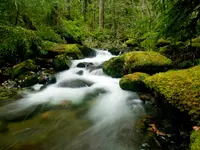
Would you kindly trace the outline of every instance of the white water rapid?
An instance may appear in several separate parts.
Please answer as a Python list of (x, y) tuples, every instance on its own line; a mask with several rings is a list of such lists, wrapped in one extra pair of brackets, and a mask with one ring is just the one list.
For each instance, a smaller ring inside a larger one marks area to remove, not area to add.
[[(135, 122), (137, 119), (144, 111), (142, 103), (136, 93), (126, 91), (122, 90), (119, 86), (119, 79), (115, 79), (108, 76), (104, 74), (100, 66), (106, 61), (113, 57), (109, 52), (100, 50), (96, 50), (97, 55), (95, 57), (72, 61), (72, 64), (69, 70), (64, 71), (57, 74), (56, 77), (57, 82), (54, 84), (48, 86), (44, 89), (40, 91), (32, 92), (27, 93), (23, 98), (16, 102), (5, 107), (9, 113), (17, 113), (22, 110), (30, 108), (41, 104), (45, 104), (56, 105), (60, 103), (64, 100), (71, 101), (72, 104), (80, 104), (86, 99), (87, 95), (94, 93), (98, 93), (95, 99), (96, 104), (92, 105), (89, 111), (86, 116), (87, 119), (92, 121), (93, 125), (74, 139), (72, 141), (70, 144), (65, 145), (64, 141), (65, 137), (62, 137), (62, 149), (60, 144), (54, 145), (51, 149), (83, 150), (137, 150), (139, 146), (138, 147), (137, 140), (137, 134), (134, 127)], [(87, 63), (93, 64), (83, 68), (78, 68), (77, 65), (82, 62)], [(77, 80), (86, 85), (81, 86), (73, 85)]]

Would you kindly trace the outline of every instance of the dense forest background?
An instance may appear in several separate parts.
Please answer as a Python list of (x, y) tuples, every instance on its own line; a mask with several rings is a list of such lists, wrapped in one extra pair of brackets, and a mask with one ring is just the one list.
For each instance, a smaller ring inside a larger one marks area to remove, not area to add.
[(15, 59), (14, 63), (16, 63), (18, 57), (23, 60), (29, 58), (33, 53), (46, 53), (41, 47), (43, 40), (59, 43), (81, 43), (91, 47), (114, 49), (124, 49), (129, 48), (137, 50), (149, 50), (160, 51), (173, 58), (176, 60), (178, 55), (182, 55), (183, 50), (185, 54), (179, 62), (186, 60), (193, 60), (199, 57), (197, 50), (199, 45), (198, 44), (200, 39), (196, 38), (199, 34), (200, 5), (199, 0), (168, 0), (110, 0), (8, 0), (1, 0), (0, 5), (0, 57), (13, 56)]

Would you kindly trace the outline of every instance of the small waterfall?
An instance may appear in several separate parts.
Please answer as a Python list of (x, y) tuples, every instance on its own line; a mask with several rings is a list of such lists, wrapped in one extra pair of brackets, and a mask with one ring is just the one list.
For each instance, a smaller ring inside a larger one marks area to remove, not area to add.
[[(134, 125), (139, 116), (144, 113), (142, 103), (136, 93), (131, 92), (122, 90), (119, 86), (119, 79), (115, 79), (105, 75), (100, 67), (103, 63), (113, 57), (113, 55), (106, 51), (96, 50), (97, 54), (96, 57), (77, 60), (72, 61), (71, 69), (58, 73), (56, 76), (57, 81), (55, 84), (51, 85), (44, 89), (44, 90), (26, 94), (23, 99), (16, 102), (5, 107), (6, 110), (10, 113), (18, 113), (18, 111), (29, 108), (34, 105), (46, 104), (55, 105), (60, 103), (64, 100), (68, 100), (73, 104), (80, 104), (86, 99), (87, 95), (91, 93), (95, 93), (99, 89), (106, 92), (100, 92), (95, 99), (96, 103), (91, 107), (89, 111), (85, 117), (93, 122), (93, 125), (74, 139), (73, 138), (71, 143), (66, 145), (64, 143), (65, 137), (62, 137), (62, 144), (53, 145), (55, 146), (50, 149), (84, 150), (128, 150), (137, 149), (138, 144), (136, 143), (137, 139), (137, 135), (134, 129)], [(82, 62), (91, 63), (95, 66), (97, 66), (97, 69), (83, 68), (78, 68), (77, 65)], [(40, 85), (36, 85), (35, 88), (38, 89)], [(76, 74), (81, 71), (83, 74)]]

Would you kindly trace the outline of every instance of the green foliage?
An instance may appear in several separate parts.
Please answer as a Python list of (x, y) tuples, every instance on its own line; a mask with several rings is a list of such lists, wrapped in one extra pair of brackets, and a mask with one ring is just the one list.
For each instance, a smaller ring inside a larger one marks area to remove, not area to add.
[(46, 28), (42, 28), (34, 33), (36, 33), (36, 34), (40, 39), (49, 41), (59, 43), (65, 43), (65, 42), (61, 37), (59, 34), (55, 33), (55, 31), (49, 28), (49, 30), (46, 26)]
[(60, 20), (60, 23), (55, 27), (55, 31), (63, 38), (68, 42), (66, 43), (81, 43), (81, 42), (84, 38), (85, 35), (83, 25), (82, 26), (81, 22), (68, 20), (69, 21), (65, 20)]
[(156, 47), (160, 48), (158, 47), (163, 47), (171, 44), (172, 43), (168, 40), (161, 38), (157, 41), (156, 46)]
[(149, 77), (149, 75), (145, 73), (137, 72), (136, 73), (130, 74), (123, 76), (120, 80), (120, 87), (124, 90), (128, 90), (138, 92), (142, 89), (141, 85), (143, 80), (148, 77)]
[(190, 39), (196, 34), (196, 30), (197, 22), (198, 21), (200, 17), (200, 13), (199, 12), (200, 8), (199, 1), (197, 0), (192, 1), (190, 0), (177, 0), (170, 4), (169, 10), (168, 8), (165, 13), (161, 16), (160, 21), (158, 25), (158, 29), (160, 32), (160, 36), (164, 36), (174, 38), (172, 39), (185, 40)]
[(190, 149), (192, 150), (196, 150), (200, 149), (200, 131), (199, 130), (197, 131), (192, 131), (192, 134), (190, 136)]
[(200, 71), (200, 66), (196, 66), (191, 68), (183, 70), (175, 71), (169, 71), (165, 73), (159, 73), (145, 79), (144, 81), (145, 85), (153, 91), (162, 96), (170, 103), (181, 110), (181, 111), (188, 112), (191, 116), (193, 120), (198, 120), (200, 117), (200, 110), (199, 106), (200, 102), (199, 94), (200, 86), (200, 77), (199, 79)]
[(150, 49), (156, 50), (155, 44), (156, 46), (157, 37), (158, 33), (156, 32), (149, 32), (147, 34), (146, 32), (143, 36), (143, 40), (144, 39), (141, 43), (141, 46), (148, 50), (152, 50)]
[(38, 40), (34, 32), (21, 27), (2, 26), (0, 26), (0, 27), (0, 33), (1, 31), (0, 40), (0, 55), (15, 55), (16, 57), (17, 53), (19, 56), (20, 54), (23, 55), (28, 51), (30, 51), (31, 47), (32, 45), (33, 47), (34, 42), (37, 42)]
[(193, 65), (192, 61), (188, 60), (189, 61), (180, 62), (182, 63), (178, 64), (178, 68), (181, 69), (186, 69), (193, 66)]

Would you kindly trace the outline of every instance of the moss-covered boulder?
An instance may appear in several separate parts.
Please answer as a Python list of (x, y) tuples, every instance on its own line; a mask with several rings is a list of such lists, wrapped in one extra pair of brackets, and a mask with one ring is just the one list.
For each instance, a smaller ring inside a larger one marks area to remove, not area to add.
[(11, 68), (10, 73), (12, 79), (13, 79), (19, 76), (19, 75), (25, 73), (23, 72), (32, 71), (37, 71), (40, 67), (37, 65), (36, 64), (33, 60), (29, 59), (27, 60), (22, 62), (18, 64)]
[(149, 75), (145, 73), (135, 72), (137, 73), (130, 74), (123, 76), (120, 80), (120, 87), (124, 90), (128, 90), (138, 92), (141, 90), (142, 86), (141, 84), (143, 84), (142, 82), (145, 78), (149, 77)]
[(165, 71), (170, 68), (171, 68), (172, 62), (171, 60), (160, 54), (155, 52), (147, 51), (149, 52), (139, 51), (133, 51), (135, 52), (130, 52), (111, 59), (105, 63), (103, 67), (103, 71), (107, 74), (113, 77), (122, 77), (123, 75), (132, 73), (137, 72), (142, 72), (150, 74), (153, 74), (159, 72)]
[(83, 49), (81, 50), (86, 49), (82, 47), (77, 45), (78, 44), (60, 44), (48, 41), (43, 41), (42, 46), (42, 50), (44, 53), (43, 52), (42, 57), (54, 58), (56, 55), (61, 54), (65, 54), (73, 59), (79, 59), (83, 58), (83, 56), (82, 51), (78, 48), (80, 47)]
[(199, 150), (200, 148), (200, 130), (196, 130), (198, 131), (193, 131), (190, 137), (190, 149), (193, 150)]
[(28, 87), (38, 83), (38, 81), (37, 74), (35, 72), (29, 71), (28, 72), (21, 74), (17, 80), (17, 81), (21, 88), (22, 87)]
[(113, 77), (118, 78), (122, 77), (124, 74), (123, 68), (125, 61), (125, 55), (123, 55), (116, 57), (112, 58), (108, 61), (104, 63), (103, 68), (104, 73), (105, 73)]
[(199, 79), (200, 73), (200, 66), (196, 66), (189, 69), (180, 70), (176, 71), (169, 71), (165, 73), (159, 73), (154, 75), (147, 78), (143, 81), (147, 88), (151, 89), (153, 91), (159, 95), (163, 96), (166, 100), (181, 111), (186, 112), (191, 116), (192, 120), (196, 120), (200, 119), (200, 93), (199, 95), (200, 87), (200, 77)]
[(77, 44), (78, 47), (82, 53), (84, 57), (95, 57), (96, 55), (96, 51), (94, 49), (88, 48), (88, 47), (83, 45), (79, 45)]
[(58, 55), (54, 58), (53, 63), (55, 70), (60, 71), (64, 70), (69, 69), (69, 68), (71, 64), (70, 58), (65, 54), (62, 54)]

